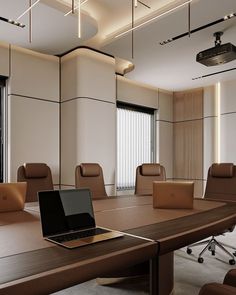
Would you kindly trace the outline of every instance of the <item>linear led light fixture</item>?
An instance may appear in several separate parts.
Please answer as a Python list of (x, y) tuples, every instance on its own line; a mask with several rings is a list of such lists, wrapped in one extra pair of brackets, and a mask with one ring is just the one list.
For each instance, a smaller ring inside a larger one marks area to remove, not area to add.
[(185, 2), (164, 12), (148, 20), (143, 22), (138, 25), (134, 26), (134, 27), (127, 30), (115, 36), (115, 38), (118, 38), (124, 35), (141, 27), (159, 18), (176, 10), (179, 8), (180, 8), (192, 2), (194, 0), (189, 0)]
[(210, 76), (211, 76), (224, 73), (227, 72), (236, 70), (236, 66), (235, 68), (228, 69), (212, 73), (201, 76), (196, 77), (192, 78), (192, 80), (196, 80), (206, 78)]
[(21, 18), (28, 12), (37, 4), (38, 4), (40, 0), (38, 0), (35, 2), (30, 6), (29, 7), (29, 8), (24, 11), (17, 19), (18, 20)]
[[(75, 10), (79, 8), (80, 5), (80, 7), (87, 2), (89, 1), (87, 0), (84, 1), (78, 5), (77, 4), (74, 8)], [(63, 15), (66, 16), (67, 16), (72, 13), (72, 9), (65, 14)]]
[(25, 26), (25, 25), (17, 21), (16, 21), (2, 17), (0, 17), (0, 20), (6, 22), (10, 24), (12, 24), (19, 27), (24, 28)]
[(186, 36), (190, 34), (188, 33), (192, 34), (199, 31), (209, 27), (225, 21), (234, 18), (232, 17), (236, 17), (236, 13), (231, 13), (217, 20), (202, 26), (195, 28), (197, 29), (190, 30), (190, 32), (186, 32), (177, 36), (170, 38), (161, 42), (158, 43), (161, 45), (165, 45), (171, 42)]

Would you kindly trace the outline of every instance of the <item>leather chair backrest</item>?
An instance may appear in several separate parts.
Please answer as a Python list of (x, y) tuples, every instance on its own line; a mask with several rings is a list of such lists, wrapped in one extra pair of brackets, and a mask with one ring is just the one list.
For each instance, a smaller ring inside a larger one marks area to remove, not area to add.
[(20, 182), (27, 182), (26, 202), (34, 202), (38, 200), (37, 193), (38, 191), (49, 190), (53, 190), (53, 184), (51, 172), (50, 168), (44, 163), (26, 163), (18, 168), (17, 173), (17, 181)]
[(76, 188), (79, 188), (86, 187), (90, 189), (92, 196), (93, 199), (100, 198), (107, 196), (107, 193), (106, 193), (102, 169), (100, 165), (96, 163), (82, 163), (76, 167), (75, 172), (75, 184)]
[(166, 177), (165, 168), (161, 165), (157, 163), (153, 163), (149, 164), (143, 164), (137, 167), (136, 172), (135, 190), (135, 194), (140, 195), (152, 195), (153, 191), (153, 182), (156, 181), (165, 181)]
[(208, 171), (208, 174), (206, 187), (205, 194), (204, 198), (209, 198), (223, 200), (227, 200), (236, 201), (236, 166), (232, 163), (222, 163), (218, 164), (214, 163), (215, 164), (212, 164)]

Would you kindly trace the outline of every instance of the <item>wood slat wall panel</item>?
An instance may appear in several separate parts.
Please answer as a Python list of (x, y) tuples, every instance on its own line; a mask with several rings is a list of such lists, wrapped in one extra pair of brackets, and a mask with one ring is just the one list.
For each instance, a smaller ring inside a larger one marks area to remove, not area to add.
[(173, 106), (174, 116), (174, 142), (173, 163), (174, 179), (196, 180), (195, 196), (201, 196), (203, 193), (203, 126), (203, 90), (201, 89), (190, 91), (174, 93), (174, 102)]
[(203, 89), (196, 89), (198, 90), (194, 90), (182, 92), (175, 92), (174, 95), (174, 107), (173, 111), (174, 115), (174, 122), (178, 121), (182, 121), (198, 119), (202, 119), (203, 115)]

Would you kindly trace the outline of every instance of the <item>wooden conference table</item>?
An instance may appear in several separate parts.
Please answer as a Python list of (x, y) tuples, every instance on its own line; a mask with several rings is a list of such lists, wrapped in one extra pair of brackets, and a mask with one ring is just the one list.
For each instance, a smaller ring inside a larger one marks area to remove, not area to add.
[(179, 210), (152, 209), (152, 197), (146, 196), (122, 196), (93, 201), (97, 226), (99, 225), (128, 233), (124, 237), (95, 244), (71, 250), (52, 244), (42, 239), (40, 222), (37, 204), (27, 205), (25, 211), (4, 213), (0, 214), (0, 295), (17, 294), (48, 294), (88, 280), (124, 269), (149, 260), (150, 264), (150, 294), (169, 295), (173, 287), (173, 251), (194, 242), (219, 232), (236, 224), (236, 204), (210, 201), (200, 199), (194, 200), (194, 210)]

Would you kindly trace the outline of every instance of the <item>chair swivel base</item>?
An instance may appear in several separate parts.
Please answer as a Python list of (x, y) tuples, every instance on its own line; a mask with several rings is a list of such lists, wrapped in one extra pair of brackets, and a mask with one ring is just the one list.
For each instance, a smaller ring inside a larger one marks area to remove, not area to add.
[(232, 258), (229, 260), (229, 264), (231, 265), (235, 265), (235, 257), (234, 257), (236, 253), (232, 254), (221, 245), (215, 238), (216, 237), (212, 237), (212, 238), (207, 240), (196, 243), (191, 245), (187, 247), (187, 254), (191, 254), (192, 253), (192, 249), (190, 248), (197, 246), (203, 245), (207, 244), (206, 245), (200, 253), (198, 257), (198, 262), (203, 264), (204, 260), (202, 256), (203, 255), (205, 251), (209, 250), (214, 257), (215, 253), (215, 249), (217, 245), (223, 252), (224, 252)]

